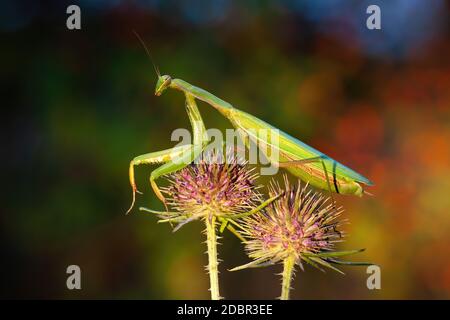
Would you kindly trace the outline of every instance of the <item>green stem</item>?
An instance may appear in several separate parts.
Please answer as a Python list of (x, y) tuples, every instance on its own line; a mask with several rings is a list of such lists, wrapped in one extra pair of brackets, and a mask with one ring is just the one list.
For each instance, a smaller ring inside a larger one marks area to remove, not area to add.
[(290, 254), (283, 262), (282, 284), (282, 290), (280, 299), (283, 300), (289, 300), (289, 293), (291, 288), (290, 286), (293, 275), (295, 264), (295, 256), (291, 255)]
[(207, 240), (208, 264), (208, 268), (210, 280), (210, 284), (211, 300), (218, 300), (221, 298), (219, 292), (218, 270), (217, 247), (216, 224), (216, 218), (214, 215), (212, 218), (206, 217), (205, 222), (206, 226)]

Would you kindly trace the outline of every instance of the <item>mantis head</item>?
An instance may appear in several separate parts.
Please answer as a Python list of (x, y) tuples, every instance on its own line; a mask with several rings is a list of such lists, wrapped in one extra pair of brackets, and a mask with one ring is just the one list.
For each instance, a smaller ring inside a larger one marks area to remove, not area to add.
[(160, 96), (164, 90), (168, 88), (170, 85), (172, 79), (171, 78), (169, 75), (164, 75), (162, 76), (158, 76), (158, 79), (155, 90), (155, 94), (156, 96)]

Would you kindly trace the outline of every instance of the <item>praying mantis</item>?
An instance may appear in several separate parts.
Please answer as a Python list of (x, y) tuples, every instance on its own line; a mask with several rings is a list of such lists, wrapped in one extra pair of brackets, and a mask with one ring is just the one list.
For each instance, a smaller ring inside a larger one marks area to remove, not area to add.
[[(365, 177), (297, 139), (281, 131), (252, 115), (233, 107), (230, 103), (226, 102), (203, 89), (196, 87), (181, 79), (173, 79), (168, 75), (159, 76), (154, 94), (159, 97), (167, 88), (179, 90), (185, 94), (187, 111), (193, 130), (193, 144), (181, 146), (174, 148), (142, 155), (135, 158), (130, 162), (129, 173), (130, 182), (133, 192), (133, 203), (137, 190), (134, 177), (134, 166), (142, 164), (148, 164), (165, 163), (150, 174), (150, 184), (158, 198), (164, 203), (165, 199), (155, 182), (160, 177), (182, 169), (190, 161), (172, 161), (176, 158), (183, 155), (193, 159), (201, 153), (209, 141), (204, 124), (196, 103), (196, 99), (206, 102), (217, 110), (230, 121), (235, 128), (247, 133), (255, 129), (271, 129), (279, 131), (279, 143), (278, 147), (279, 157), (278, 166), (285, 168), (295, 176), (317, 188), (331, 191), (335, 193), (351, 195), (362, 196), (363, 190), (361, 184), (372, 185), (372, 182)], [(260, 136), (250, 135), (252, 139), (259, 139), (258, 144), (268, 144)]]
[[(159, 96), (168, 89), (173, 89), (184, 92), (187, 112), (193, 131), (193, 143), (155, 152), (144, 154), (136, 157), (130, 162), (129, 171), (129, 178), (132, 189), (132, 203), (127, 213), (133, 208), (138, 191), (136, 186), (134, 174), (134, 167), (143, 164), (163, 164), (150, 173), (150, 184), (157, 197), (165, 204), (165, 199), (155, 181), (160, 177), (178, 171), (185, 167), (201, 154), (208, 144), (209, 140), (201, 115), (196, 104), (196, 100), (202, 101), (213, 107), (229, 120), (233, 127), (246, 135), (249, 139), (244, 139), (245, 147), (249, 147), (250, 140), (261, 146), (269, 146), (276, 150), (276, 158), (273, 152), (264, 154), (272, 164), (285, 169), (295, 176), (317, 188), (340, 194), (360, 196), (366, 193), (361, 185), (373, 185), (370, 180), (326, 155), (260, 119), (236, 108), (232, 105), (209, 92), (180, 79), (175, 79), (168, 75), (161, 75), (159, 70), (155, 67), (158, 78), (154, 95)], [(259, 129), (268, 130), (275, 133), (278, 143), (274, 145), (265, 137), (252, 133)], [(277, 198), (275, 197), (266, 201), (256, 209), (260, 210)], [(150, 55), (144, 44), (146, 51)], [(223, 221), (225, 226), (227, 221)]]

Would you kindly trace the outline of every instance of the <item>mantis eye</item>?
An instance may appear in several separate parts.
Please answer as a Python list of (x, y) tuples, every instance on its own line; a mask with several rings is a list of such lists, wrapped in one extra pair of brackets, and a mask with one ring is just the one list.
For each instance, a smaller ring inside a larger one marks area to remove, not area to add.
[(159, 77), (156, 85), (155, 94), (156, 96), (160, 96), (165, 89), (170, 85), (171, 81), (171, 77), (169, 75), (165, 75), (160, 77)]
[(168, 87), (170, 84), (172, 79), (171, 78), (169, 75), (164, 75), (163, 78), (164, 79), (163, 86)]

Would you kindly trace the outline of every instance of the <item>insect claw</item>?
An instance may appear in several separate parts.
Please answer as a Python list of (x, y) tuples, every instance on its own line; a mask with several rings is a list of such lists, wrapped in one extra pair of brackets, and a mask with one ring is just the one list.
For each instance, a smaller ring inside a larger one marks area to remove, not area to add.
[(142, 192), (138, 190), (135, 184), (132, 184), (132, 202), (130, 208), (126, 211), (126, 215), (128, 215), (134, 206), (136, 199), (136, 193), (140, 194), (144, 194)]
[(132, 202), (130, 207), (126, 212), (125, 214), (128, 215), (134, 206), (136, 198), (136, 189), (133, 188), (132, 197)]

